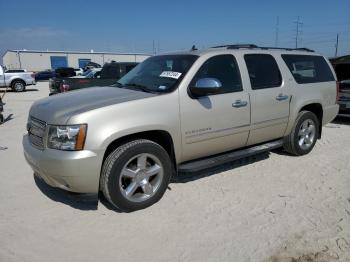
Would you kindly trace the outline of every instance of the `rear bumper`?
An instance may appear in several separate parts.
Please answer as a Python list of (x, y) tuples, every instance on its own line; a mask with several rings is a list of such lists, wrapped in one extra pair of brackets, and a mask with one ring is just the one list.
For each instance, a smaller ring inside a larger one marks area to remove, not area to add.
[(348, 101), (340, 101), (342, 100), (338, 101), (339, 107), (339, 115), (350, 115), (350, 100)]
[(339, 105), (337, 104), (329, 106), (328, 106), (324, 108), (323, 117), (323, 121), (322, 125), (324, 125), (330, 122), (337, 116), (339, 109)]
[(24, 151), (25, 158), (36, 175), (44, 180), (48, 185), (66, 190), (68, 191), (82, 193), (98, 193), (99, 187), (100, 170), (102, 159), (94, 152), (86, 150), (78, 151), (63, 151), (48, 149), (40, 150), (32, 146), (27, 135), (25, 135), (22, 142)]
[(33, 79), (34, 80), (26, 81), (26, 84), (27, 86), (32, 85), (36, 85), (36, 81)]

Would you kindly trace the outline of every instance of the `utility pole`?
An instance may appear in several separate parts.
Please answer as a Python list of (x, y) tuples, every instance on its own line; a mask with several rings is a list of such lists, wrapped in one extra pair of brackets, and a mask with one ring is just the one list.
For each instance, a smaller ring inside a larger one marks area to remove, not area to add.
[(300, 23), (300, 18), (298, 15), (297, 19), (298, 20), (294, 22), (296, 25), (296, 29), (295, 44), (295, 48), (298, 48), (299, 35), (301, 34), (301, 27), (303, 23), (301, 21)]
[(155, 42), (153, 39), (152, 45), (153, 43), (153, 47), (152, 51), (155, 56), (156, 52), (155, 47)]
[(276, 24), (275, 35), (275, 47), (278, 47), (279, 35), (279, 16), (277, 16)]
[(335, 57), (337, 57), (338, 50), (339, 38), (339, 33), (337, 33), (336, 41), (335, 48)]

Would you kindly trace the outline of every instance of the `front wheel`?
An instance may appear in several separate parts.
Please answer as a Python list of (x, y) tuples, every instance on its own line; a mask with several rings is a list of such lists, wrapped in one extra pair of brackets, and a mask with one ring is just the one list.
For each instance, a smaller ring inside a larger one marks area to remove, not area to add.
[(294, 155), (299, 155), (297, 156), (308, 154), (313, 148), (315, 144), (318, 137), (319, 131), (319, 121), (316, 115), (309, 111), (301, 111), (299, 113), (294, 126), (291, 133), (285, 138), (284, 145), (284, 149), (288, 152)]
[(172, 165), (168, 153), (158, 144), (152, 141), (143, 139), (139, 139), (127, 143), (119, 147), (108, 156), (103, 165), (100, 182), (100, 187), (107, 200), (115, 207), (125, 212), (129, 212), (149, 207), (161, 199), (167, 188), (172, 172)]

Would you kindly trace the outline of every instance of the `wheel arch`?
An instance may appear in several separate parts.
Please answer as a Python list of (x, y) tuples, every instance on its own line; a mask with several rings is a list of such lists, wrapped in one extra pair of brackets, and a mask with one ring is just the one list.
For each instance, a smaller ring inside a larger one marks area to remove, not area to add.
[(152, 141), (162, 146), (167, 152), (175, 168), (176, 168), (176, 157), (173, 139), (169, 132), (162, 130), (150, 130), (148, 131), (139, 132), (135, 133), (126, 135), (116, 139), (110, 142), (107, 147), (104, 153), (103, 160), (102, 164), (103, 163), (109, 154), (118, 147), (123, 144), (132, 140), (141, 139), (147, 139)]
[(12, 87), (13, 83), (17, 81), (21, 82), (25, 85), (23, 86), (26, 86), (26, 83), (23, 79), (19, 78), (16, 78), (12, 79), (9, 85), (12, 89)]
[(302, 106), (298, 112), (298, 113), (302, 111), (309, 111), (315, 114), (319, 121), (319, 130), (318, 139), (322, 138), (321, 137), (322, 131), (323, 113), (323, 108), (321, 103), (309, 103), (311, 104), (307, 104), (303, 106)]

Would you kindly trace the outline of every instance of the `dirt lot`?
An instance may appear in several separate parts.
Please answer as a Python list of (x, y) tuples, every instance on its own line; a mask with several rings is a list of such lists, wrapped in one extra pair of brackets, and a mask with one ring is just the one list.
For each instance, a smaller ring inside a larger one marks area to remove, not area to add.
[(324, 127), (323, 137), (309, 156), (293, 157), (278, 151), (261, 155), (187, 178), (182, 178), (172, 184), (162, 200), (150, 208), (129, 214), (115, 212), (102, 202), (97, 205), (83, 199), (79, 195), (69, 194), (49, 187), (33, 178), (33, 174), (23, 157), (21, 141), (25, 128), (28, 110), (33, 101), (48, 95), (48, 83), (43, 82), (23, 93), (8, 93), (5, 98), (5, 117), (9, 116), (8, 121), (0, 127), (0, 147), (8, 147), (0, 152), (0, 262), (22, 261), (60, 261), (251, 261), (350, 261), (350, 120), (340, 119)]

